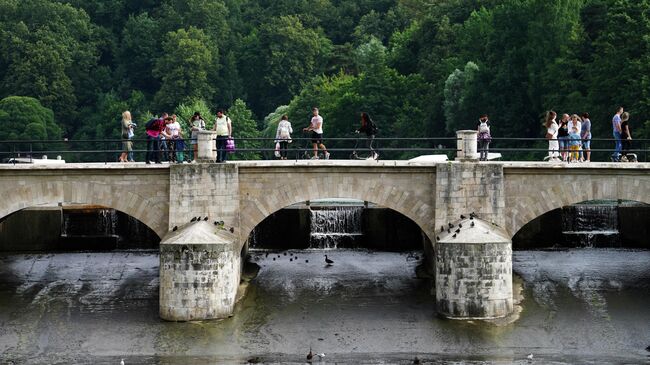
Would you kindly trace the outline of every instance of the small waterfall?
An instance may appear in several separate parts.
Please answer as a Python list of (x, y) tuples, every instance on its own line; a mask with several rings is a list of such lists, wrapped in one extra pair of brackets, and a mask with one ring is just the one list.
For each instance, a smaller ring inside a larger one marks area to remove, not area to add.
[(311, 228), (309, 248), (318, 249), (355, 248), (359, 246), (358, 243), (362, 238), (362, 219), (363, 207), (357, 207), (342, 206), (336, 207), (311, 208), (310, 212), (310, 226)]
[(615, 204), (600, 204), (596, 205), (579, 204), (562, 208), (562, 232), (567, 244), (574, 247), (621, 247), (621, 242), (618, 227), (618, 206)]

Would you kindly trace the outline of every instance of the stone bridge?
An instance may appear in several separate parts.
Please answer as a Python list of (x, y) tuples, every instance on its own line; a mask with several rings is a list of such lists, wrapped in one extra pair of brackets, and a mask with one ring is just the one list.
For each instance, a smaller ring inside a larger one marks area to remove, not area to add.
[[(437, 308), (441, 314), (454, 318), (487, 318), (507, 315), (512, 308), (511, 265), (511, 237), (528, 222), (551, 210), (583, 201), (602, 199), (622, 199), (650, 203), (650, 164), (613, 164), (609, 163), (565, 164), (510, 162), (476, 162), (414, 163), (406, 161), (246, 161), (221, 164), (206, 163), (175, 165), (113, 164), (19, 165), (0, 166), (0, 219), (23, 208), (47, 204), (87, 204), (114, 208), (138, 219), (161, 236), (160, 296), (161, 316), (172, 321), (223, 317), (231, 314), (240, 277), (241, 257), (245, 251), (248, 235), (260, 222), (274, 212), (295, 203), (322, 198), (347, 198), (367, 201), (395, 210), (416, 222), (432, 243), (426, 250), (430, 266), (435, 267)], [(465, 229), (455, 237), (440, 231), (440, 227), (458, 223), (461, 214), (467, 215), (475, 211), (477, 226), (490, 235), (479, 236)], [(208, 221), (189, 223), (193, 217), (208, 217)], [(223, 227), (213, 224), (223, 220)]]

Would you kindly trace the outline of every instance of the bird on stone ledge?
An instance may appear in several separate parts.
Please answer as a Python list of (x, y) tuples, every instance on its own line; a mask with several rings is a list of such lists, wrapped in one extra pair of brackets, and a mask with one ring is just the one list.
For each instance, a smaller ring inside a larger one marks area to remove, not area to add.
[(456, 234), (455, 233), (452, 237), (452, 238), (456, 238)]
[(197, 217), (193, 217), (190, 221), (191, 222), (195, 222), (197, 219)]
[(172, 228), (172, 231), (176, 231), (178, 228), (179, 227), (175, 226)]
[(465, 219), (466, 217), (465, 216), (461, 214), (460, 217), (461, 219)]
[(205, 218), (204, 216), (204, 221), (209, 221), (207, 220), (209, 219), (207, 215)]

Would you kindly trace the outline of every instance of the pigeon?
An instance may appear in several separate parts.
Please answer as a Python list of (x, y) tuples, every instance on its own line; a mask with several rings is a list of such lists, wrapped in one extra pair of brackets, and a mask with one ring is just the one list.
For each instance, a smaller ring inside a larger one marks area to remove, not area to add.
[(534, 356), (533, 355), (532, 353), (531, 353), (527, 355), (527, 359), (532, 360)]
[(449, 228), (447, 231), (448, 234), (452, 232), (451, 231)]
[(475, 226), (475, 223), (473, 222), (471, 222), (470, 226), (473, 227)]
[(285, 256), (287, 256), (287, 253), (285, 252), (282, 254)]
[(462, 224), (459, 223), (458, 227), (461, 228), (462, 228)]
[(273, 260), (274, 261), (277, 259), (274, 257)]
[(645, 350), (649, 352), (650, 352), (650, 344), (648, 347), (647, 346)]
[(222, 219), (220, 222), (219, 220), (219, 225), (223, 225), (222, 226), (224, 225), (224, 221)]
[(444, 226), (441, 226), (441, 232), (440, 230), (441, 233), (444, 232)]
[(194, 222), (198, 219), (195, 217), (194, 217), (190, 220), (190, 222)]
[(436, 236), (436, 240), (439, 241), (440, 240), (439, 236)]
[(448, 226), (450, 229), (454, 227), (454, 225), (450, 223), (448, 223)]
[(334, 262), (333, 260), (329, 259), (327, 255), (325, 255), (325, 261), (328, 265), (332, 265)]
[(216, 221), (214, 221), (214, 225), (217, 226), (218, 224), (218, 222)]
[(470, 220), (474, 220), (474, 217), (472, 216), (470, 216)]
[(421, 364), (421, 360), (416, 356), (413, 361), (413, 363), (414, 365), (418, 365)]
[(208, 221), (209, 218), (206, 216), (205, 218), (204, 216), (204, 221)]
[(268, 257), (269, 255), (268, 251), (265, 255), (265, 257)]
[(466, 217), (465, 216), (461, 214), (460, 217), (461, 219), (465, 219)]
[(310, 261), (307, 259), (306, 258), (305, 263), (308, 263)]
[(231, 232), (229, 233), (234, 233), (234, 227), (231, 227), (229, 231)]
[(309, 353), (307, 355), (307, 359), (308, 361), (312, 360), (312, 359), (314, 355), (313, 355), (311, 347), (310, 348)]
[(120, 364), (121, 365), (125, 365), (124, 359), (121, 359)]
[(452, 237), (452, 238), (456, 238), (456, 234), (455, 233)]
[(456, 230), (455, 233), (460, 233), (460, 228)]
[(172, 231), (176, 231), (178, 228), (179, 227), (175, 226), (172, 228)]
[(293, 258), (290, 258), (290, 262), (294, 261), (293, 260)]

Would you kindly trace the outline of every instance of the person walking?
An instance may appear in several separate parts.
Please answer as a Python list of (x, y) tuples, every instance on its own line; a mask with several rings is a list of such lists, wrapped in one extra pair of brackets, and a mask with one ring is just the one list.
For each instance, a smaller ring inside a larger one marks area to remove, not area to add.
[(546, 138), (549, 144), (548, 147), (548, 155), (547, 159), (552, 162), (559, 161), (559, 155), (558, 151), (559, 147), (559, 142), (557, 139), (558, 129), (558, 125), (555, 120), (557, 115), (555, 111), (548, 111), (546, 115), (545, 121), (546, 133)]
[(562, 161), (567, 162), (568, 156), (568, 148), (569, 150), (568, 137), (569, 133), (568, 124), (570, 117), (566, 112), (562, 117), (561, 121), (560, 121), (557, 133), (557, 138), (559, 143), (559, 147), (561, 158), (562, 156)]
[(359, 133), (365, 133), (367, 137), (367, 147), (369, 151), (369, 155), (368, 159), (372, 159), (377, 160), (379, 156), (377, 152), (374, 150), (373, 145), (375, 137), (378, 131), (378, 129), (376, 125), (369, 115), (369, 114), (365, 112), (361, 112), (361, 126), (354, 132)]
[(582, 146), (584, 154), (584, 161), (590, 162), (590, 142), (592, 137), (591, 132), (591, 122), (589, 118), (589, 114), (586, 112), (582, 114), (581, 136), (582, 142)]
[(312, 131), (311, 141), (313, 145), (313, 149), (314, 153), (312, 159), (318, 159), (318, 151), (319, 147), (323, 150), (325, 159), (329, 159), (330, 155), (323, 143), (323, 118), (319, 114), (319, 109), (313, 106), (312, 111), (313, 116), (309, 126), (303, 129), (303, 131)]
[(619, 107), (616, 113), (612, 119), (613, 136), (615, 140), (615, 150), (611, 157), (613, 162), (619, 162), (621, 154), (622, 146), (622, 141), (621, 136), (622, 132), (621, 125), (621, 116), (624, 111), (624, 107)]
[(489, 145), (491, 141), (491, 133), (489, 119), (487, 114), (482, 114), (479, 119), (479, 123), (477, 128), (478, 134), (478, 142), (480, 161), (488, 161), (488, 155)]
[(193, 151), (190, 161), (195, 162), (198, 154), (198, 145), (197, 141), (199, 132), (206, 129), (206, 125), (204, 120), (200, 113), (201, 112), (196, 111), (190, 119), (191, 137), (192, 153)]
[(216, 142), (217, 148), (217, 158), (216, 162), (221, 163), (226, 162), (227, 158), (226, 144), (228, 139), (232, 137), (232, 124), (230, 118), (226, 115), (225, 115), (223, 109), (218, 109), (213, 130), (217, 132), (217, 138)]
[(161, 163), (160, 158), (160, 136), (162, 131), (165, 127), (165, 120), (168, 116), (168, 113), (163, 113), (160, 118), (155, 118), (151, 120), (145, 125), (147, 140), (146, 164), (150, 164), (152, 160), (159, 165)]
[(624, 162), (628, 162), (628, 154), (631, 148), (631, 142), (632, 138), (629, 125), (629, 118), (630, 116), (628, 112), (624, 112), (621, 116), (621, 133), (622, 151), (622, 155), (619, 159)]
[(130, 111), (125, 111), (122, 113), (121, 128), (121, 132), (123, 151), (120, 156), (119, 159), (120, 162), (133, 162), (133, 154), (132, 149), (133, 143), (131, 140), (134, 134), (132, 129), (135, 127), (135, 123), (133, 123)]
[(291, 135), (293, 132), (291, 124), (288, 120), (288, 115), (283, 115), (277, 127), (276, 134), (276, 143), (279, 143), (280, 159), (287, 160), (288, 150), (288, 144), (292, 142)]

